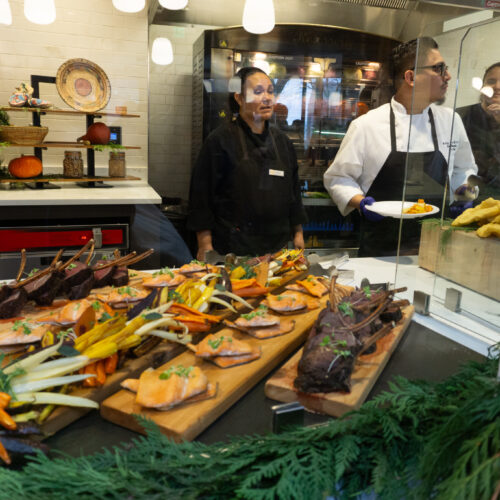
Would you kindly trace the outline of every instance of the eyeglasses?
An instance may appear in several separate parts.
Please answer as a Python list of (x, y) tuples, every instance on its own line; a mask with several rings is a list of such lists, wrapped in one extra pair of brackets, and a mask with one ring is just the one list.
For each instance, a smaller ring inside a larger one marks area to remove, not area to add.
[(448, 71), (448, 66), (443, 62), (435, 65), (421, 66), (415, 68), (418, 69), (430, 69), (437, 74), (438, 74), (442, 77), (444, 77), (446, 72)]

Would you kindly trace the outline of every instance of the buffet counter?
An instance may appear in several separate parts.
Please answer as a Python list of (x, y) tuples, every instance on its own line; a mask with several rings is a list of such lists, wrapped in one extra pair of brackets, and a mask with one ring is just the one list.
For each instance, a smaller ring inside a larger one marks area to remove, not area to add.
[(40, 189), (6, 190), (0, 191), (0, 206), (31, 206), (38, 205), (42, 206), (51, 205), (106, 205), (161, 204), (161, 198), (151, 186), (145, 182), (128, 181), (118, 183), (106, 182), (105, 184), (114, 186), (110, 188), (84, 188), (73, 184), (65, 185), (60, 189)]
[[(396, 376), (433, 381), (439, 381), (456, 372), (460, 365), (470, 360), (482, 360), (481, 355), (413, 321), (369, 395), (368, 400), (388, 389), (389, 382)], [(226, 441), (233, 436), (270, 433), (272, 429), (273, 412), (272, 407), (281, 404), (265, 397), (264, 384), (273, 374), (273, 372), (262, 380), (200, 435), (197, 440), (206, 443)], [(54, 452), (60, 451), (73, 456), (87, 455), (122, 443), (126, 446), (140, 435), (102, 419), (97, 411), (92, 412), (65, 428), (45, 441)], [(305, 412), (303, 425), (312, 425), (327, 421), (332, 417)]]
[[(480, 360), (493, 342), (485, 338), (443, 323), (434, 316), (424, 316), (416, 312), (408, 329), (370, 393), (368, 399), (388, 389), (389, 382), (396, 376), (433, 381), (439, 381), (455, 373), (460, 365), (470, 360)], [(265, 383), (277, 370), (265, 377), (201, 434), (196, 439), (202, 442), (209, 443), (228, 440), (231, 436), (269, 433), (273, 430), (273, 406), (281, 404), (266, 397), (264, 389)], [(61, 451), (74, 456), (89, 454), (121, 443), (130, 443), (138, 434), (109, 422), (93, 411), (46, 440), (53, 450)], [(367, 278), (373, 283), (395, 282), (395, 258), (360, 258), (348, 260), (338, 267), (341, 271), (339, 281), (345, 284), (355, 284), (359, 286), (362, 279)], [(401, 298), (412, 300), (414, 290), (432, 291), (433, 274), (418, 268), (415, 259), (404, 257), (398, 269), (397, 283), (408, 287), (407, 291), (401, 294)], [(326, 421), (333, 417), (304, 412), (304, 425), (312, 425)], [(327, 266), (330, 262), (323, 260), (322, 265)]]

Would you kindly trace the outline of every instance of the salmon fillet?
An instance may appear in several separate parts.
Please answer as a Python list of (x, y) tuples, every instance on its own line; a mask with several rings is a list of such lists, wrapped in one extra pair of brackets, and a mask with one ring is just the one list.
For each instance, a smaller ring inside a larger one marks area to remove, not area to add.
[(208, 380), (206, 376), (199, 367), (185, 367), (180, 365), (176, 366), (171, 366), (167, 371), (149, 370), (142, 373), (139, 379), (136, 398), (136, 402), (141, 405), (148, 408), (161, 408), (174, 406), (195, 395), (206, 391), (208, 384)]
[(49, 330), (49, 325), (39, 325), (31, 323), (27, 321), (16, 321), (11, 327), (10, 329), (0, 332), (0, 346), (9, 346), (23, 344), (27, 344), (40, 341), (45, 333)]
[(245, 342), (239, 340), (227, 335), (218, 337), (212, 334), (204, 338), (200, 343), (196, 345), (197, 350), (195, 355), (203, 358), (207, 358), (217, 356), (232, 356), (248, 354), (252, 352), (252, 347)]

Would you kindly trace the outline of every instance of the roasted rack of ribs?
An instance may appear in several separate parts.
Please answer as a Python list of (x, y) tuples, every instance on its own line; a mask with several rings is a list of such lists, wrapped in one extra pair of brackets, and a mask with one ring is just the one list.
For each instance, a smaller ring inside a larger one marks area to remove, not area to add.
[(409, 303), (405, 301), (393, 301), (394, 293), (405, 290), (405, 288), (390, 291), (374, 290), (367, 288), (354, 290), (350, 295), (339, 296), (335, 289), (335, 279), (332, 279), (329, 304), (320, 313), (308, 336), (298, 367), (298, 375), (294, 382), (295, 387), (300, 391), (309, 393), (341, 391), (350, 393), (351, 385), (351, 377), (357, 356), (375, 351), (377, 340), (388, 333), (402, 316), (400, 306)]

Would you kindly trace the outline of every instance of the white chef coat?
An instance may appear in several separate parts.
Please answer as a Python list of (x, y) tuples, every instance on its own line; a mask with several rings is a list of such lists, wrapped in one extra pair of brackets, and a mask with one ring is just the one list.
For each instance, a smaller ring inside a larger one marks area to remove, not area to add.
[[(347, 215), (354, 208), (347, 205), (354, 195), (360, 194), (365, 195), (382, 167), (391, 151), (390, 124), (390, 107), (391, 103), (395, 115), (396, 151), (407, 152), (411, 117), (411, 128), (409, 152), (426, 152), (434, 150), (428, 111), (429, 107), (425, 108), (421, 114), (408, 114), (405, 107), (393, 98), (390, 103), (381, 106), (356, 119), (351, 123), (333, 162), (324, 174), (324, 184), (331, 197), (343, 215)], [(453, 109), (431, 104), (435, 125), (439, 149), (448, 163), (448, 170), (451, 202), (455, 190), (466, 181), (469, 175), (477, 173), (477, 168), (461, 118), (455, 113), (453, 128), (453, 137), (450, 143)], [(401, 193), (388, 193), (387, 200), (400, 199)]]

